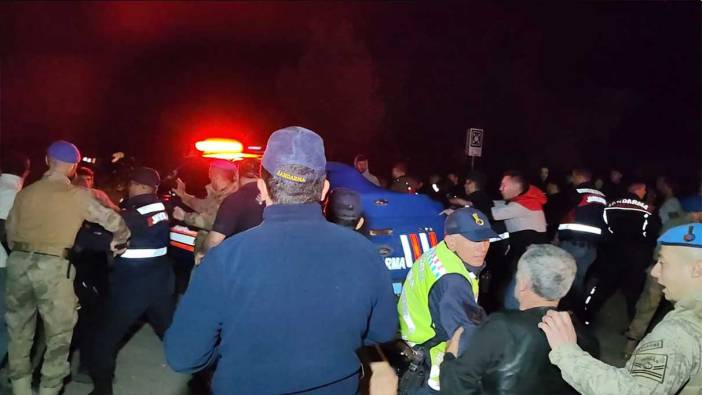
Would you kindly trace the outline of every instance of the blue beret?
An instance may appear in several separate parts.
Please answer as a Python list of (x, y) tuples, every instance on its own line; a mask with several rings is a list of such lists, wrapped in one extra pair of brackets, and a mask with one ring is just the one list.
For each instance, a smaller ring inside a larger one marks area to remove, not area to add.
[(75, 164), (81, 161), (81, 155), (77, 147), (73, 144), (69, 142), (63, 140), (59, 140), (52, 143), (47, 150), (47, 155), (52, 158), (58, 161)]
[(678, 246), (702, 248), (702, 224), (698, 223), (690, 223), (690, 224), (674, 227), (665, 232), (657, 241), (663, 245)]
[(702, 195), (695, 195), (697, 196), (692, 196), (682, 199), (681, 204), (684, 211), (689, 213), (694, 212), (702, 212)]
[(294, 126), (282, 129), (275, 132), (270, 136), (262, 160), (262, 166), (270, 173), (275, 176), (298, 182), (305, 182), (304, 178), (297, 175), (279, 171), (279, 168), (284, 165), (300, 165), (322, 174), (326, 168), (326, 160), (323, 140), (319, 135), (312, 131), (302, 127)]

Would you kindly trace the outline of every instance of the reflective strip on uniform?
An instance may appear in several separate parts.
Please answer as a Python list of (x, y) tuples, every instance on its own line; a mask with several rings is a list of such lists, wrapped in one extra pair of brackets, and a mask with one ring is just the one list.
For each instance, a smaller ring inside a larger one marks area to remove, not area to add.
[(426, 233), (419, 233), (420, 242), (422, 247), (422, 249), (425, 253), (426, 252), (432, 247), (430, 247)]
[(167, 247), (156, 249), (130, 249), (126, 250), (124, 254), (121, 255), (122, 258), (147, 258), (158, 257), (163, 256), (167, 254)]
[(496, 242), (504, 240), (509, 238), (509, 232), (504, 232), (506, 233), (499, 234), (498, 237), (489, 239), (489, 242)]
[(189, 245), (195, 245), (195, 237), (181, 234), (179, 233), (174, 232), (170, 232), (170, 238), (173, 242), (174, 241)]
[(598, 203), (604, 205), (606, 205), (607, 204), (605, 199), (601, 197), (597, 196), (588, 196), (586, 200), (588, 204), (589, 203)]
[(412, 254), (407, 235), (402, 235), (401, 234), (400, 239), (402, 246), (405, 259), (405, 262), (407, 267), (411, 267), (411, 266), (414, 261), (412, 257)]
[(602, 196), (606, 196), (600, 191), (595, 189), (587, 188), (580, 188), (576, 190), (579, 193), (586, 194), (592, 194)]
[(594, 234), (601, 235), (602, 231), (600, 228), (582, 224), (570, 223), (568, 224), (560, 224), (557, 230), (570, 230), (580, 232), (590, 233)]
[(166, 209), (163, 203), (159, 202), (137, 208), (138, 212), (143, 215), (148, 214), (154, 212), (163, 211), (167, 210)]

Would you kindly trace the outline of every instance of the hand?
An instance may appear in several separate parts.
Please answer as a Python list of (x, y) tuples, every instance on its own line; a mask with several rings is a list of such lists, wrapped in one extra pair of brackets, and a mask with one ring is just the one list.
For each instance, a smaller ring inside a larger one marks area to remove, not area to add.
[(186, 194), (186, 185), (180, 178), (176, 178), (176, 188), (173, 188), (172, 191), (174, 193), (179, 197), (182, 199)]
[(195, 266), (199, 266), (201, 262), (204, 257), (204, 253), (200, 252), (199, 252), (195, 254), (194, 259)]
[(446, 347), (446, 353), (449, 353), (456, 357), (458, 356), (458, 354), (460, 343), (460, 339), (464, 329), (463, 327), (459, 327), (454, 333), (451, 339), (447, 342)]
[(439, 215), (447, 215), (447, 216), (453, 213), (455, 210), (448, 208), (450, 209), (446, 209), (439, 213)]
[(559, 347), (566, 344), (577, 344), (577, 337), (569, 312), (558, 312), (553, 310), (549, 310), (546, 315), (542, 318), (542, 322), (537, 325), (542, 330), (543, 330), (552, 349), (555, 350)]
[(173, 216), (176, 220), (183, 221), (185, 217), (185, 212), (181, 207), (177, 206), (175, 206), (173, 212)]
[(127, 250), (128, 246), (128, 242), (124, 242), (117, 244), (117, 241), (113, 240), (112, 240), (110, 244), (110, 249), (113, 253), (113, 256), (117, 256), (122, 254)]
[(125, 154), (122, 152), (116, 152), (112, 154), (112, 158), (111, 161), (112, 163), (116, 163), (117, 162), (125, 157)]
[(465, 207), (469, 207), (472, 206), (471, 202), (464, 199), (458, 198), (453, 198), (448, 201), (452, 204)]

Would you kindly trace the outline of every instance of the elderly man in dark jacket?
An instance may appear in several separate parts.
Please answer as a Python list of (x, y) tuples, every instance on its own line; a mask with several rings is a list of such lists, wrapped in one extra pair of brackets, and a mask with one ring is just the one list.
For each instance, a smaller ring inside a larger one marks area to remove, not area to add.
[[(441, 384), (442, 394), (559, 394), (576, 393), (561, 377), (560, 371), (548, 360), (549, 347), (546, 337), (537, 326), (548, 310), (555, 308), (571, 287), (576, 271), (575, 262), (571, 255), (559, 248), (551, 245), (534, 245), (528, 248), (518, 263), (516, 294), (521, 310), (510, 310), (493, 314), (475, 333), (463, 354), (456, 358), (461, 329), (457, 331), (447, 347), (447, 354), (441, 367)], [(596, 350), (596, 343), (580, 330), (579, 341), (583, 347), (589, 350)]]

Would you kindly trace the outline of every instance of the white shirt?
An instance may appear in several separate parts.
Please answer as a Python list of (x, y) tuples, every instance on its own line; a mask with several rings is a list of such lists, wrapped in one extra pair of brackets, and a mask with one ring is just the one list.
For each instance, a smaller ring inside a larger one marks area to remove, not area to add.
[(659, 215), (661, 219), (663, 226), (672, 218), (682, 215), (683, 210), (680, 203), (678, 199), (674, 197), (669, 198), (661, 206), (659, 210)]
[[(6, 220), (13, 205), (16, 195), (22, 189), (23, 183), (23, 179), (17, 175), (9, 174), (2, 174), (0, 177), (0, 219)], [(7, 255), (4, 249), (0, 247), (0, 268), (5, 268), (6, 266)]]

